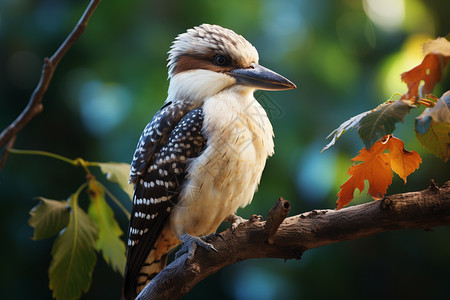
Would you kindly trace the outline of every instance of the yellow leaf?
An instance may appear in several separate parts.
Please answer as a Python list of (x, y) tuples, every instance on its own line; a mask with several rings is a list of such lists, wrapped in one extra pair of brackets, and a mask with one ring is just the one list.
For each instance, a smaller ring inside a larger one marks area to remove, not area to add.
[(96, 224), (98, 228), (98, 239), (96, 242), (96, 249), (101, 251), (106, 262), (111, 265), (114, 270), (119, 271), (123, 276), (126, 259), (126, 248), (124, 242), (119, 238), (123, 233), (114, 216), (113, 210), (111, 208), (107, 203), (105, 199), (105, 194), (103, 189), (94, 178), (90, 178), (87, 192), (91, 201), (88, 209), (88, 213), (91, 218)]

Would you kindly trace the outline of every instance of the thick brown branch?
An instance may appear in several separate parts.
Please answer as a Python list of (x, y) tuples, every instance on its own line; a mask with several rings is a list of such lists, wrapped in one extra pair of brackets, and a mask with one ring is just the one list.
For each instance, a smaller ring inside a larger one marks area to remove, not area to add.
[(285, 219), (272, 239), (272, 244), (267, 242), (266, 222), (250, 221), (236, 228), (232, 233), (230, 229), (220, 234), (223, 238), (217, 238), (211, 242), (218, 251), (217, 253), (198, 248), (193, 258), (187, 262), (185, 254), (176, 260), (159, 273), (141, 293), (138, 299), (179, 299), (200, 281), (224, 267), (239, 261), (251, 258), (269, 258), (300, 259), (304, 251), (329, 244), (347, 240), (353, 240), (383, 232), (409, 228), (426, 228), (443, 225), (450, 225), (450, 180), (440, 189), (433, 185), (428, 189), (423, 191), (392, 195), (382, 200), (349, 207), (339, 210), (315, 210)]
[[(91, 0), (83, 15), (75, 27), (58, 49), (50, 58), (45, 58), (39, 83), (33, 92), (26, 107), (18, 117), (6, 128), (0, 133), (0, 149), (13, 138), (24, 126), (30, 122), (33, 117), (41, 112), (43, 108), (42, 103), (42, 99), (47, 89), (56, 68), (62, 58), (77, 40), (85, 30), (88, 21), (101, 0)], [(4, 155), (0, 164), (3, 165), (7, 155)]]

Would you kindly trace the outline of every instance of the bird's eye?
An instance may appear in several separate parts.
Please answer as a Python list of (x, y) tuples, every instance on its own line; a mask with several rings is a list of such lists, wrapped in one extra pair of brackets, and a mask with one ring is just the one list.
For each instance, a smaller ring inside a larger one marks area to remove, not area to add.
[(223, 66), (227, 64), (228, 62), (228, 61), (227, 57), (224, 56), (219, 54), (214, 57), (214, 63), (219, 66)]

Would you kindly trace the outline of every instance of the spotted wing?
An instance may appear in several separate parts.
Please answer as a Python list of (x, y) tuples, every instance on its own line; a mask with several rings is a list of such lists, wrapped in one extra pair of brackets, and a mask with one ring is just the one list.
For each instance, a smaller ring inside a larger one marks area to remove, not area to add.
[[(198, 156), (205, 146), (206, 142), (201, 131), (203, 123), (203, 110), (199, 108), (188, 111), (167, 135), (159, 137), (159, 144), (152, 146), (151, 153), (144, 168), (142, 165), (140, 152), (136, 151), (138, 153), (135, 170), (135, 186), (132, 210), (129, 229), (127, 253), (127, 262), (124, 281), (124, 294), (133, 293), (136, 288), (136, 282), (139, 272), (149, 253), (153, 247), (169, 217), (171, 209), (178, 203), (178, 197), (184, 182), (188, 160)], [(139, 145), (144, 148), (146, 141), (141, 138)], [(155, 130), (159, 127), (150, 124), (147, 128)], [(144, 133), (148, 139), (153, 135)]]
[(161, 145), (165, 143), (171, 132), (184, 115), (189, 112), (192, 107), (188, 104), (180, 103), (167, 102), (154, 116), (145, 128), (141, 135), (135, 151), (131, 165), (129, 183), (136, 183), (139, 176), (143, 174), (148, 166), (149, 161)]

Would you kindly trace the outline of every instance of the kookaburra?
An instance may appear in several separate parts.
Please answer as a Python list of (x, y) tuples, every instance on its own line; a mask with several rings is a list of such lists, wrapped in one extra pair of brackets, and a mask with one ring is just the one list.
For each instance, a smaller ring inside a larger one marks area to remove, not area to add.
[(141, 135), (131, 164), (130, 181), (135, 184), (131, 217), (128, 234), (127, 261), (123, 289), (123, 299), (134, 299), (149, 281), (164, 268), (170, 251), (182, 242), (186, 244), (196, 244), (215, 250), (212, 246), (198, 237), (214, 233), (222, 222), (239, 208), (248, 205), (251, 201), (259, 183), (267, 158), (274, 153), (273, 129), (265, 111), (253, 96), (255, 90), (282, 90), (296, 88), (293, 83), (280, 75), (258, 64), (258, 52), (245, 38), (228, 29), (215, 25), (203, 24), (179, 35), (172, 44), (168, 60), (170, 82), (167, 99), (162, 107), (154, 116)]

